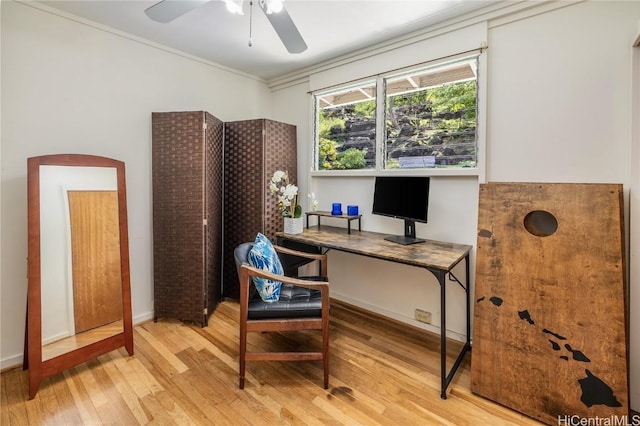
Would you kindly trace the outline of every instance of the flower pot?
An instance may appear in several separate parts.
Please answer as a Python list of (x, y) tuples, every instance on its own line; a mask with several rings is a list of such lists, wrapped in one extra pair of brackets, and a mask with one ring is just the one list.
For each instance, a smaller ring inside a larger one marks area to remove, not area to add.
[(289, 234), (298, 234), (303, 232), (303, 217), (294, 218), (288, 217), (284, 217), (284, 233)]

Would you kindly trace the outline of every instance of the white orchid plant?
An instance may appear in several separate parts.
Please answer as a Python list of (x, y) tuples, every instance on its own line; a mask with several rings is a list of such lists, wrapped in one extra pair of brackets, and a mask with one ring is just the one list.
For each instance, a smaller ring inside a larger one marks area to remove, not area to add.
[[(284, 217), (299, 218), (302, 214), (302, 208), (299, 202), (298, 192), (299, 188), (294, 184), (290, 183), (288, 173), (287, 171), (276, 170), (274, 173), (269, 183), (268, 188), (271, 194), (277, 195), (278, 199), (278, 207)], [(311, 201), (311, 206), (314, 211), (317, 207), (318, 203), (314, 194), (309, 194)]]
[(269, 183), (269, 192), (278, 196), (278, 206), (283, 216), (294, 218), (301, 217), (302, 212), (302, 208), (298, 201), (298, 187), (294, 184), (290, 183), (288, 173), (285, 171), (277, 170), (274, 173)]

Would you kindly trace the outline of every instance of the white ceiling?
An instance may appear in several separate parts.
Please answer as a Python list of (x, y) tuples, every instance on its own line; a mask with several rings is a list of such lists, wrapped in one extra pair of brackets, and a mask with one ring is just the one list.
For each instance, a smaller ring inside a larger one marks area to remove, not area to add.
[(253, 27), (252, 46), (248, 46), (249, 34), (249, 0), (243, 2), (244, 15), (231, 15), (222, 0), (212, 0), (165, 24), (153, 21), (144, 13), (145, 9), (155, 4), (158, 0), (134, 0), (52, 1), (44, 0), (39, 3), (159, 44), (268, 80), (291, 73), (365, 47), (429, 27), (443, 21), (476, 11), (498, 2), (494, 0), (286, 0), (284, 5), (309, 47), (304, 53), (289, 54), (257, 4), (253, 4)]

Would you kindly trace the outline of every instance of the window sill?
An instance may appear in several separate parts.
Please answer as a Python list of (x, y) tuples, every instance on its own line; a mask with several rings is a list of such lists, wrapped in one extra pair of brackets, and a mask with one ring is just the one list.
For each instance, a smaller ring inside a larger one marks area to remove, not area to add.
[(480, 176), (480, 170), (477, 168), (459, 168), (455, 169), (439, 168), (405, 169), (377, 170), (376, 169), (354, 170), (333, 170), (311, 171), (311, 177), (361, 177), (386, 175), (391, 176), (476, 176)]

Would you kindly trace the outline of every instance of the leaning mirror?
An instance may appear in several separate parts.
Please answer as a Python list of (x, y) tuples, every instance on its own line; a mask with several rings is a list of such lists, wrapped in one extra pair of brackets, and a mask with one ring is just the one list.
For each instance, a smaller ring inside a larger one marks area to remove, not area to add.
[(131, 311), (126, 197), (124, 163), (109, 158), (75, 154), (62, 154), (28, 158), (28, 264), (29, 268), (25, 368), (29, 368), (29, 399), (34, 397), (42, 380), (61, 371), (123, 346), (131, 356), (133, 351), (132, 316)]

